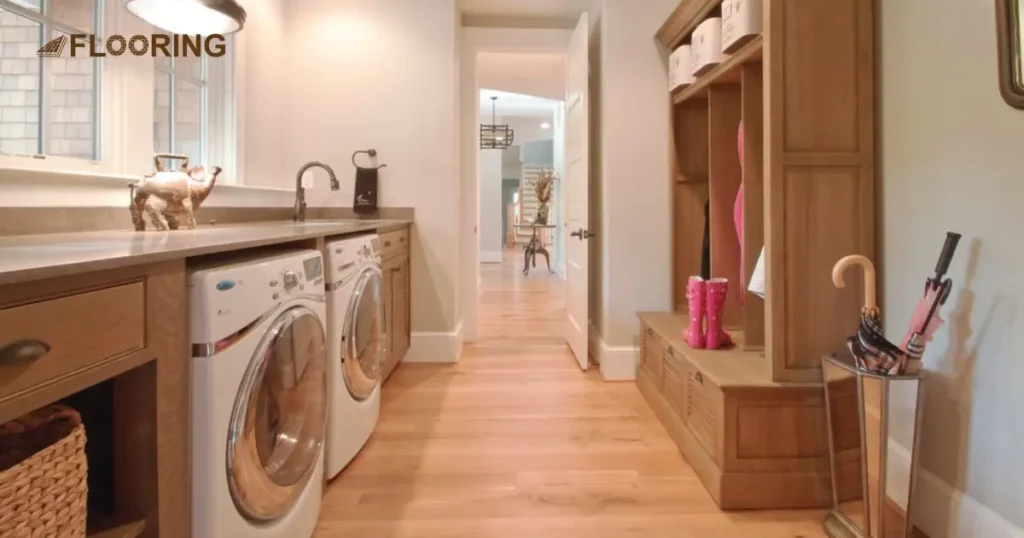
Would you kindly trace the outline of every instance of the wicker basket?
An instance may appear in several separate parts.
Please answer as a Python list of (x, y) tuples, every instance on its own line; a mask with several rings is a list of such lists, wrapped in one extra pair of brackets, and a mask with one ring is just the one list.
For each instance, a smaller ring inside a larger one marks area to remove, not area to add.
[(35, 411), (0, 426), (0, 538), (73, 538), (86, 536), (87, 465), (85, 450), (86, 436), (79, 412), (61, 405), (53, 405)]

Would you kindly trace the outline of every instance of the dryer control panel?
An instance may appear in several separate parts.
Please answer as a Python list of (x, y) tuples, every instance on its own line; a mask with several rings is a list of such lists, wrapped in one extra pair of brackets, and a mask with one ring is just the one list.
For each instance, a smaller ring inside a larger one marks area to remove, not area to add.
[(338, 240), (327, 244), (325, 263), (328, 281), (333, 282), (343, 281), (358, 273), (365, 264), (379, 264), (381, 260), (381, 254), (379, 238), (376, 234), (367, 234)]

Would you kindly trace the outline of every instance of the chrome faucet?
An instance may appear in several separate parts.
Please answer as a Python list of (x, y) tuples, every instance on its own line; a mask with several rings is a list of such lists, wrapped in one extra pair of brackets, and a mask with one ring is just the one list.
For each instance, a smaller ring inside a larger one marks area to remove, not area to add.
[(293, 215), (294, 222), (304, 222), (306, 206), (305, 197), (305, 190), (302, 184), (302, 178), (305, 172), (311, 168), (316, 167), (322, 168), (328, 173), (330, 182), (331, 190), (337, 191), (340, 187), (338, 180), (332, 168), (326, 164), (316, 161), (311, 161), (302, 166), (298, 172), (296, 180), (296, 197)]

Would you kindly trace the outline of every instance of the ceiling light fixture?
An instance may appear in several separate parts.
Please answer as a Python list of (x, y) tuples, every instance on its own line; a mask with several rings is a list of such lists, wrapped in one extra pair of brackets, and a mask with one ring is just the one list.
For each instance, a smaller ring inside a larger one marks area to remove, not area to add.
[(480, 124), (480, 149), (506, 149), (511, 146), (514, 139), (514, 132), (509, 125), (505, 124), (500, 125), (496, 124), (496, 111), (495, 111), (497, 96), (492, 96), (492, 124)]
[(150, 24), (165, 31), (177, 34), (198, 35), (208, 36), (215, 34), (226, 35), (242, 30), (246, 19), (246, 11), (234, 0), (125, 0), (124, 5), (129, 12)]
[(540, 124), (540, 128), (546, 130), (551, 128), (551, 124), (548, 122), (544, 122)]

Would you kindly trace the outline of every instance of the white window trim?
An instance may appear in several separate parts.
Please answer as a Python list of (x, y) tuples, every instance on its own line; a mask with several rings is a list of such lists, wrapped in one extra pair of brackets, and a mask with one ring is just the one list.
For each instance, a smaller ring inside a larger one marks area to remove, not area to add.
[[(115, 177), (147, 174), (153, 172), (153, 90), (155, 82), (155, 61), (151, 56), (138, 58), (119, 57), (117, 61), (100, 60), (100, 152), (96, 161), (66, 157), (38, 155), (0, 155), (0, 169), (42, 171), (68, 174), (73, 177), (107, 175)], [(243, 176), (244, 150), (242, 141), (244, 137), (244, 32), (233, 36), (232, 54), (223, 61), (209, 62), (210, 72), (206, 93), (210, 102), (205, 103), (204, 109), (221, 111), (215, 117), (207, 115), (203, 162), (204, 167), (220, 166), (225, 170), (218, 183), (241, 185)], [(104, 0), (102, 34), (150, 34), (155, 31), (152, 27), (128, 13), (120, 0)], [(220, 91), (226, 86), (233, 88), (233, 98)], [(24, 7), (22, 0), (8, 0)]]

